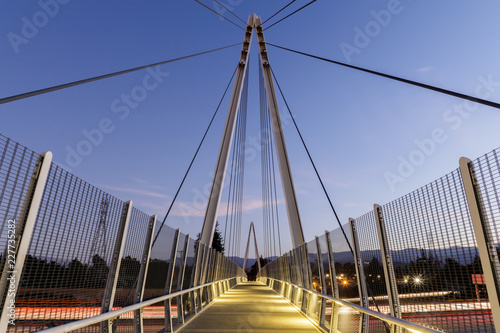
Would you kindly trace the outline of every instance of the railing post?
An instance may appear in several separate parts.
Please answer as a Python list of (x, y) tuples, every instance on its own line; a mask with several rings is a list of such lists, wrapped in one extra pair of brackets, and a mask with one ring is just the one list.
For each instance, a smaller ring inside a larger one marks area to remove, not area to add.
[[(201, 272), (203, 267), (203, 261), (205, 250), (205, 246), (202, 242), (198, 242), (196, 254), (195, 267), (194, 266), (195, 271), (194, 278), (192, 282), (192, 287), (198, 286)], [(201, 309), (201, 295), (198, 290), (191, 293), (192, 309), (192, 314), (197, 314), (199, 309)]]
[[(178, 276), (178, 289), (181, 290), (183, 289), (184, 278), (185, 274), (185, 269), (188, 249), (189, 243), (189, 234), (185, 236), (185, 238), (184, 245), (182, 255), (180, 260), (181, 260), (180, 268)], [(178, 322), (182, 324), (185, 322), (184, 317), (184, 312), (183, 295), (182, 295), (178, 297), (177, 298), (177, 312)]]
[(288, 255), (286, 252), (284, 255), (283, 253), (284, 263), (284, 281), (288, 282), (292, 281), (291, 280), (289, 272), (289, 262)]
[[(324, 272), (323, 261), (322, 256), (322, 252), (320, 244), (319, 237), (315, 237), (316, 242), (317, 254), (317, 258), (318, 270), (320, 278), (321, 288), (321, 293), (327, 294), (326, 293), (326, 282)], [(321, 298), (321, 303), (319, 319), (319, 324), (321, 327), (325, 326), (326, 298)]]
[[(192, 269), (189, 288), (194, 288), (197, 284), (197, 276), (199, 268), (198, 268), (200, 261), (199, 259), (201, 251), (201, 245), (199, 240), (197, 244), (195, 241), (195, 254), (194, 263)], [(194, 291), (189, 293), (190, 301), (190, 313), (193, 314), (197, 314), (196, 301), (196, 296)]]
[(304, 252), (303, 255), (303, 256), (305, 259), (305, 269), (306, 267), (305, 274), (306, 281), (305, 283), (305, 287), (312, 289), (312, 273), (310, 264), (309, 259), (309, 254), (308, 250), (307, 243), (304, 243), (302, 247)]
[[(116, 239), (112, 259), (111, 261), (103, 299), (101, 313), (105, 313), (111, 311), (113, 306), (120, 268), (126, 239), (132, 206), (132, 201), (128, 201), (124, 203)], [(112, 326), (113, 324), (113, 320), (101, 323), (101, 332), (106, 333), (113, 332)]]
[[(168, 271), (165, 286), (164, 295), (167, 295), (171, 293), (172, 284), (175, 270), (176, 259), (177, 255), (178, 241), (179, 241), (180, 229), (176, 229), (173, 240), (170, 258)], [(165, 332), (173, 332), (173, 322), (171, 312), (171, 300), (170, 298), (164, 301), (165, 319)]]
[[(217, 251), (214, 255), (214, 260), (213, 258), (211, 277), (211, 282), (213, 282), (217, 281), (216, 276), (217, 271), (218, 255), (219, 254)], [(219, 296), (218, 295), (217, 290), (214, 288), (216, 288), (216, 284), (214, 283), (211, 288), (212, 296), (212, 300)]]
[[(290, 281), (292, 284), (296, 284), (295, 278), (296, 273), (294, 263), (293, 257), (293, 253), (294, 252), (290, 251), (287, 254), (287, 258), (289, 267)], [(294, 293), (295, 288), (290, 286), (289, 289), (288, 298), (292, 303), (296, 303), (293, 301), (295, 300), (294, 295), (297, 293)]]
[(499, 274), (500, 266), (498, 255), (495, 243), (491, 237), (492, 233), (490, 225), (487, 220), (487, 215), (483, 210), (484, 206), (480, 189), (475, 174), (474, 167), (472, 161), (463, 157), (459, 159), (460, 170), (461, 174), (470, 214), (475, 235), (480, 259), (490, 303), (496, 331), (500, 333), (500, 278)]
[[(352, 242), (353, 254), (355, 263), (358, 286), (360, 299), (360, 305), (366, 308), (369, 308), (367, 289), (362, 263), (360, 252), (359, 240), (355, 220), (350, 217), (349, 222), (351, 229)], [(359, 332), (364, 333), (369, 331), (369, 316), (363, 313), (360, 319)]]
[[(399, 298), (393, 264), (387, 234), (382, 208), (379, 204), (374, 204), (374, 213), (376, 222), (379, 241), (383, 266), (390, 311), (391, 316), (402, 319)], [(399, 333), (402, 329), (391, 325), (391, 332)]]
[[(219, 253), (216, 254), (216, 259), (214, 269), (214, 281), (218, 281), (219, 279), (219, 275), (220, 257), (221, 254)], [(215, 285), (217, 298), (220, 294), (220, 290), (219, 283), (216, 283)]]
[[(205, 267), (202, 282), (202, 284), (205, 284), (206, 282), (210, 282), (209, 279), (212, 257), (213, 259), (213, 254), (214, 250), (210, 247), (207, 252), (206, 264)], [(205, 295), (205, 298), (208, 306), (210, 293), (209, 290), (211, 288), (203, 288), (202, 294)]]
[[(329, 271), (332, 289), (332, 296), (339, 299), (338, 281), (337, 283), (335, 264), (331, 243), (330, 233), (327, 231), (325, 231), (327, 246), (329, 266)], [(336, 333), (338, 329), (338, 315), (339, 305), (332, 301), (332, 310), (330, 328), (330, 332)]]
[[(24, 199), (23, 206), (16, 224), (14, 219), (9, 225), (13, 227), (9, 229), (5, 258), (5, 263), (3, 267), (0, 283), (0, 304), (2, 308), (0, 320), (0, 332), (7, 332), (9, 321), (15, 319), (8, 316), (15, 302), (15, 296), (23, 269), (32, 233), (34, 229), (36, 219), (51, 165), (52, 156), (52, 152), (46, 152), (39, 155), (31, 176), (30, 182)], [(8, 258), (14, 258), (13, 262)]]
[[(304, 282), (303, 286), (306, 288), (311, 289), (312, 285), (311, 280), (311, 276), (309, 260), (308, 255), (307, 244), (305, 243), (299, 247), (300, 255), (302, 259), (302, 267)], [(308, 293), (307, 293), (303, 291), (302, 294), (302, 303), (301, 310), (305, 313), (306, 313), (309, 301)]]
[[(202, 244), (203, 250), (202, 248), (202, 253), (200, 265), (200, 273), (199, 278), (197, 282), (197, 285), (201, 285), (202, 283), (203, 276), (206, 265), (206, 258), (209, 248), (206, 244)], [(203, 293), (203, 288), (197, 290), (197, 307), (200, 311), (201, 310), (203, 309), (203, 301), (202, 297)]]
[[(295, 274), (296, 282), (294, 283), (298, 285), (303, 284), (302, 270), (300, 269), (301, 265), (300, 255), (299, 248), (296, 248), (292, 250), (292, 255)], [(302, 296), (302, 292), (300, 289), (296, 288), (295, 287), (294, 292), (295, 295), (293, 303), (296, 304)]]
[[(156, 214), (150, 218), (150, 219), (146, 235), (140, 269), (136, 287), (136, 291), (134, 299), (134, 304), (142, 302), (145, 286), (150, 257), (151, 250), (152, 246), (153, 234), (155, 227), (157, 218)], [(134, 333), (143, 333), (143, 325), (142, 310), (138, 310), (134, 312)]]

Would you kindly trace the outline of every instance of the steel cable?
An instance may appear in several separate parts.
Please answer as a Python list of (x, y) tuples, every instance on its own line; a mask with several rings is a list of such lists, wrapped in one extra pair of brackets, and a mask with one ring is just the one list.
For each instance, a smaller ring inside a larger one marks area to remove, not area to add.
[(237, 67), (236, 67), (229, 81), (214, 113), (205, 132), (191, 161), (178, 188), (167, 211), (160, 227), (153, 241), (152, 246), (155, 244), (158, 237), (165, 223), (165, 222), (169, 215), (179, 193), (196, 158), (207, 135), (210, 128), (215, 118), (226, 95), (232, 81), (237, 71)]
[(232, 21), (227, 18), (206, 5), (198, 0), (193, 0), (195, 1), (206, 8), (213, 12), (217, 15), (221, 17), (234, 25), (239, 28), (245, 31), (246, 29), (244, 28)]
[(275, 13), (263, 22), (262, 21), (262, 25), (264, 25), (266, 23), (282, 11), (295, 2), (297, 0), (293, 0), (290, 2)]
[(495, 108), (500, 109), (500, 103), (498, 103), (464, 94), (449, 90), (429, 85), (414, 81), (391, 75), (367, 69), (360, 67), (347, 64), (329, 59), (298, 51), (276, 45), (269, 43), (265, 43), (268, 45), (291, 52), (303, 55), (320, 60), (353, 69), (364, 72), (383, 77), (393, 80), (416, 86), (448, 95), (467, 100)]
[(246, 22), (238, 16), (232, 11), (225, 6), (217, 0), (214, 1), (221, 6), (231, 14), (238, 19), (246, 26), (247, 24), (247, 22)]
[[(271, 71), (275, 82), (286, 106), (289, 114), (294, 124), (294, 126), (298, 134), (307, 154), (322, 188), (336, 219), (341, 230), (345, 240), (351, 252), (354, 253), (351, 245), (334, 207), (331, 199), (328, 193), (321, 177), (314, 162), (301, 133), (295, 120), (282, 90), (272, 68), (271, 67)], [(367, 285), (367, 289), (378, 311), (381, 312), (377, 303), (375, 299), (372, 291), (369, 285)], [(388, 331), (388, 326), (384, 323), (386, 331)]]
[(41, 89), (29, 92), (11, 96), (0, 99), (0, 104), (2, 104), (38, 95), (71, 87), (104, 79), (128, 73), (148, 68), (181, 60), (217, 51), (232, 47), (237, 45), (241, 45), (241, 43), (237, 43), (231, 45), (190, 55), (172, 59), (154, 63), (152, 64), (136, 67), (129, 69), (111, 73), (85, 79), (63, 84)]
[(307, 7), (313, 3), (317, 1), (318, 0), (313, 0), (311, 1), (305, 5), (296, 10), (290, 14), (272, 24), (263, 30), (264, 31), (272, 27), (286, 19), (300, 11)]

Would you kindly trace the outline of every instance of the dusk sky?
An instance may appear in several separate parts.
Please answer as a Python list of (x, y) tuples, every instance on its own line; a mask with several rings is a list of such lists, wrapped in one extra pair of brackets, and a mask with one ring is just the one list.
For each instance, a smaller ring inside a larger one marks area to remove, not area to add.
[[(384, 204), (424, 185), (457, 168), (460, 156), (476, 158), (500, 146), (500, 110), (348, 69), (268, 46), (270, 62), (343, 224), (373, 209), (373, 203)], [(81, 178), (123, 200), (132, 200), (137, 208), (162, 219), (198, 145), (238, 61), (241, 47), (235, 46), (221, 51), (99, 81), (0, 105), (0, 133), (38, 152), (52, 150), (55, 162)], [(0, 98), (242, 42), (244, 32), (194, 1), (115, 1), (75, 0), (5, 1), (0, 4)], [(415, 0), (355, 1), (319, 0), (265, 32), (266, 41), (281, 46), (490, 100), (500, 103), (500, 45), (497, 40), (500, 33), (500, 2), (492, 0), (472, 1), (423, 1)], [(166, 224), (194, 237), (201, 230), (207, 197), (205, 193), (211, 183), (229, 102), (226, 98)], [(306, 240), (338, 226), (290, 119), (283, 116), (285, 136)], [(257, 47), (255, 38), (251, 46), (247, 139), (247, 156), (244, 189), (242, 237), (245, 241), (250, 222), (254, 220), (258, 236), (262, 234), (261, 168), (259, 145), (259, 100)], [(254, 13), (266, 19), (290, 1), (286, 0), (221, 0), (245, 21)], [(290, 250), (291, 244), (282, 197), (279, 201), (283, 250)], [(77, 152), (88, 133), (100, 128), (103, 134), (84, 155)], [(123, 97), (146, 85), (148, 94), (130, 105)], [(299, 0), (270, 22), (267, 26), (310, 1)], [(219, 220), (223, 229), (227, 194), (223, 192)], [(209, 1), (204, 4), (241, 24), (238, 20)], [(279, 96), (280, 113), (286, 113), (285, 104)]]

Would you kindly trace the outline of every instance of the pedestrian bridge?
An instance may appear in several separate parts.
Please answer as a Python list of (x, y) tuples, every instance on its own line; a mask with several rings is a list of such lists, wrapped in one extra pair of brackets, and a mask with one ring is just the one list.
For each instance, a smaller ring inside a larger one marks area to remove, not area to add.
[(320, 330), (297, 309), (294, 307), (283, 297), (264, 284), (253, 282), (245, 282), (237, 285), (219, 298), (208, 308), (204, 311), (195, 319), (186, 325), (182, 332), (190, 333), (199, 332), (266, 332), (270, 331), (277, 332), (319, 332)]
[[(292, 332), (500, 332), (500, 210), (500, 148), (473, 160), (461, 157), (456, 169), (425, 186), (383, 205), (374, 204), (373, 209), (360, 217), (341, 222), (310, 155), (310, 159), (339, 228), (329, 231), (315, 230), (314, 221), (301, 221), (279, 113), (274, 81), (288, 106), (270, 65), (260, 17), (254, 15), (249, 18), (237, 68), (228, 85), (235, 81), (201, 234), (197, 239), (167, 226), (165, 222), (203, 142), (204, 136), (163, 220), (138, 210), (131, 201), (123, 201), (84, 181), (52, 162), (52, 152), (39, 154), (0, 134), (0, 266), (2, 273), (0, 284), (0, 332)], [(255, 233), (256, 263), (250, 271), (247, 266), (250, 232), (244, 260), (236, 255), (240, 246), (243, 174), (245, 132), (249, 49), (253, 34), (257, 35), (260, 65), (262, 153), (264, 232), (259, 238), (264, 244), (264, 258), (258, 255)], [(280, 243), (276, 209), (275, 159), (280, 175), (293, 249), (285, 253), (275, 250)], [(291, 50), (286, 50), (407, 84), (498, 108), (496, 103)], [(230, 178), (226, 226), (229, 231), (225, 241), (225, 251), (215, 251), (213, 243), (225, 174)], [(151, 67), (157, 63), (0, 99), (1, 104)], [(303, 224), (319, 235), (307, 243), (304, 238)], [(217, 49), (163, 62), (172, 62), (220, 50)], [(306, 151), (307, 147), (290, 110), (288, 110)]]

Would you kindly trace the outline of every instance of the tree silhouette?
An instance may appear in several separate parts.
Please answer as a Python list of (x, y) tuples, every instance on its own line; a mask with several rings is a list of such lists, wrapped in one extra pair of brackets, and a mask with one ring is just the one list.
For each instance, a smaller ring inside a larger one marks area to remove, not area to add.
[[(224, 241), (222, 236), (219, 230), (219, 223), (217, 220), (216, 223), (213, 240), (212, 243), (212, 249), (216, 250), (217, 252), (224, 253)], [(195, 250), (195, 254), (197, 251), (199, 242), (201, 237), (201, 233), (197, 233), (197, 238), (194, 245)]]
[[(256, 276), (258, 272), (258, 265), (256, 260), (255, 262), (251, 267), (249, 271), (247, 271), (248, 280), (250, 281), (254, 281), (256, 280)], [(261, 267), (264, 267), (270, 260), (261, 256), (259, 259), (260, 261)]]

